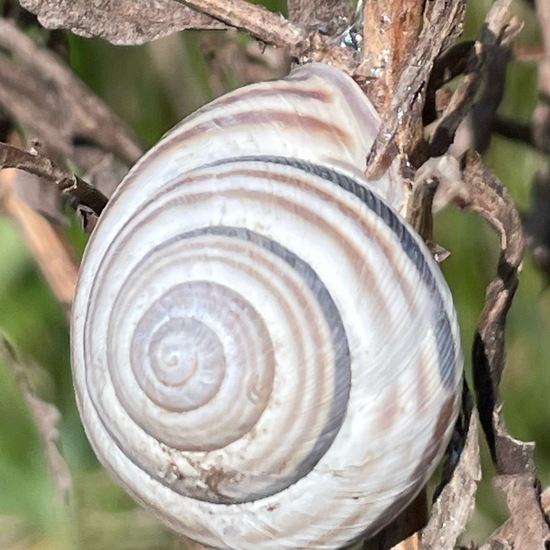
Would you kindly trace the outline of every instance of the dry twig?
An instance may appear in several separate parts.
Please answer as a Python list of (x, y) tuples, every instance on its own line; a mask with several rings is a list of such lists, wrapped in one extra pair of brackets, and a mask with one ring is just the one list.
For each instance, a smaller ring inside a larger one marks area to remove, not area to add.
[(423, 3), (416, 0), (370, 0), (364, 3), (363, 44), (363, 67), (368, 67), (369, 71), (366, 76), (366, 89), (369, 97), (379, 112), (384, 112), (388, 108), (399, 81), (400, 76), (406, 66), (409, 54), (415, 46), (423, 25)]
[(77, 277), (78, 267), (67, 245), (48, 221), (29, 206), (14, 193), (11, 186), (17, 172), (6, 170), (0, 173), (0, 211), (4, 211), (18, 224), (39, 267), (54, 294), (67, 313), (70, 311)]
[[(408, 59), (397, 86), (393, 91), (390, 107), (383, 113), (382, 124), (377, 137), (367, 158), (366, 177), (373, 178), (384, 172), (398, 153), (405, 153), (417, 166), (426, 159), (418, 149), (420, 142), (417, 125), (423, 108), (425, 88), (435, 59), (461, 32), (465, 6), (464, 0), (436, 0), (432, 6), (429, 19), (421, 31), (415, 46)], [(359, 66), (358, 77), (368, 78), (368, 71)]]
[(455, 548), (459, 537), (463, 533), (475, 507), (475, 497), (478, 483), (481, 478), (477, 421), (470, 392), (465, 384), (464, 388), (462, 414), (458, 421), (450, 448), (447, 452), (443, 478), (436, 493), (436, 499), (432, 508), (428, 523), (422, 532), (422, 549), (427, 550), (438, 548), (442, 550)]
[(75, 175), (64, 171), (55, 166), (50, 159), (37, 153), (29, 153), (4, 143), (0, 143), (0, 168), (13, 168), (26, 171), (39, 177), (56, 186), (59, 192), (73, 199), (76, 212), (83, 208), (98, 218), (107, 203), (107, 198), (96, 189)]
[(487, 66), (491, 64), (500, 47), (506, 48), (508, 44), (522, 27), (517, 21), (510, 22), (511, 18), (509, 11), (510, 0), (496, 0), (489, 11), (479, 38), (474, 45), (466, 66), (465, 75), (453, 95), (443, 114), (433, 128), (428, 152), (428, 156), (437, 156), (446, 152), (453, 141), (456, 130), (475, 102), (477, 93), (486, 74)]
[(244, 30), (256, 38), (268, 44), (287, 49), (296, 57), (301, 57), (310, 47), (307, 33), (301, 28), (288, 21), (282, 16), (274, 13), (259, 5), (254, 5), (244, 0), (232, 0), (232, 2), (221, 2), (214, 0), (181, 0), (181, 2), (191, 6), (199, 12), (204, 13), (217, 20), (221, 21), (229, 26)]

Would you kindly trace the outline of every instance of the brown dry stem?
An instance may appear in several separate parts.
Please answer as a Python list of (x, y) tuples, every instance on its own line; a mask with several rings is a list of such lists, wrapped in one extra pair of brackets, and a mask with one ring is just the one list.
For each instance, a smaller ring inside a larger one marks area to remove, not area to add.
[(451, 443), (446, 455), (443, 472), (443, 478), (436, 492), (436, 498), (431, 511), (428, 523), (422, 532), (422, 550), (429, 550), (437, 548), (443, 550), (456, 548), (459, 537), (463, 534), (475, 508), (475, 497), (478, 483), (481, 478), (481, 472), (477, 423), (477, 416), (473, 407), (473, 401), (466, 383), (464, 387), (462, 412), (459, 417)]
[(51, 223), (30, 207), (13, 192), (12, 185), (16, 175), (15, 170), (0, 171), (0, 210), (6, 213), (16, 222), (25, 238), (27, 244), (43, 275), (56, 297), (67, 313), (70, 311), (78, 272), (78, 266), (67, 244), (54, 229)]
[(396, 88), (409, 56), (415, 45), (423, 25), (423, 13), (424, 3), (416, 0), (370, 0), (364, 3), (363, 46), (363, 63), (370, 68), (370, 80), (367, 80), (366, 88), (371, 100), (379, 112), (384, 112), (390, 103), (393, 93)]
[(107, 203), (107, 199), (104, 195), (74, 174), (69, 173), (55, 166), (49, 158), (36, 153), (30, 153), (4, 143), (0, 143), (0, 168), (13, 168), (25, 171), (41, 178), (57, 187), (60, 193), (73, 199), (77, 213), (81, 207), (85, 209), (98, 218)]
[(303, 29), (287, 20), (281, 15), (272, 12), (260, 5), (254, 5), (244, 0), (233, 0), (229, 2), (221, 2), (217, 0), (178, 0), (200, 12), (204, 13), (217, 20), (221, 21), (229, 26), (244, 30), (258, 39), (268, 44), (287, 49), (293, 53), (296, 57), (300, 57), (308, 49), (309, 45), (307, 34)]
[(517, 21), (512, 20), (509, 9), (512, 0), (496, 0), (486, 16), (484, 26), (477, 41), (474, 45), (466, 64), (465, 74), (442, 115), (433, 127), (428, 152), (428, 156), (437, 156), (446, 152), (453, 141), (457, 128), (467, 114), (473, 107), (477, 93), (483, 81), (487, 76), (487, 67), (493, 63), (496, 55), (504, 50), (520, 30), (521, 26)]
[[(420, 165), (426, 158), (419, 149), (422, 136), (418, 134), (418, 122), (421, 118), (424, 101), (425, 90), (435, 59), (444, 49), (448, 47), (461, 32), (465, 6), (465, 0), (434, 0), (431, 10), (414, 48), (409, 56), (405, 67), (393, 92), (389, 108), (382, 114), (382, 124), (375, 141), (367, 158), (366, 174), (368, 178), (375, 178), (385, 171), (399, 152), (407, 155), (415, 165)], [(362, 64), (357, 70), (357, 78), (369, 79), (369, 67)]]

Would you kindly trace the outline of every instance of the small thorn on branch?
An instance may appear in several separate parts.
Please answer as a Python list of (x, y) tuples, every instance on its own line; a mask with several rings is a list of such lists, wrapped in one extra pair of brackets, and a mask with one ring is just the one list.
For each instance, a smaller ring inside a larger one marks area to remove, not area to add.
[(99, 191), (74, 174), (65, 171), (55, 166), (49, 158), (40, 154), (35, 150), (28, 152), (0, 142), (0, 168), (13, 168), (25, 171), (39, 177), (56, 186), (62, 194), (70, 198), (71, 205), (78, 213), (83, 209), (91, 212), (98, 218), (109, 200)]

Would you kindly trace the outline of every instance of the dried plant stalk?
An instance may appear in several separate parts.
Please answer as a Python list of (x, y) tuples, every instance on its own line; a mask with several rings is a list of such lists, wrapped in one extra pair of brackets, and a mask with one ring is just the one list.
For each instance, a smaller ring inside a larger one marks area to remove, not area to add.
[(4, 170), (0, 172), (0, 209), (13, 218), (20, 228), (32, 254), (51, 289), (67, 313), (70, 311), (78, 272), (78, 267), (67, 244), (54, 229), (50, 222), (44, 218), (30, 207), (13, 192), (12, 183), (16, 176), (15, 171)]

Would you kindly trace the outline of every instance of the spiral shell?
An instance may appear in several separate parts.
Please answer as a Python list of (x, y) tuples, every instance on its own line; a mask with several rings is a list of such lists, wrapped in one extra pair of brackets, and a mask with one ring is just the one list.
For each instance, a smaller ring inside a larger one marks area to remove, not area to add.
[(209, 546), (239, 550), (307, 548), (338, 548), (361, 535), (373, 535), (416, 495), (438, 463), (451, 434), (458, 407), (463, 365), (451, 293), (423, 242), (398, 214), (404, 203), (404, 189), (392, 167), (383, 178), (369, 183), (361, 176), (366, 155), (379, 126), (378, 116), (355, 82), (330, 66), (312, 64), (295, 69), (285, 80), (249, 86), (216, 100), (175, 126), (129, 173), (104, 212), (85, 252), (73, 310), (72, 359), (77, 399), (87, 433), (100, 460), (134, 497), (178, 531)]

